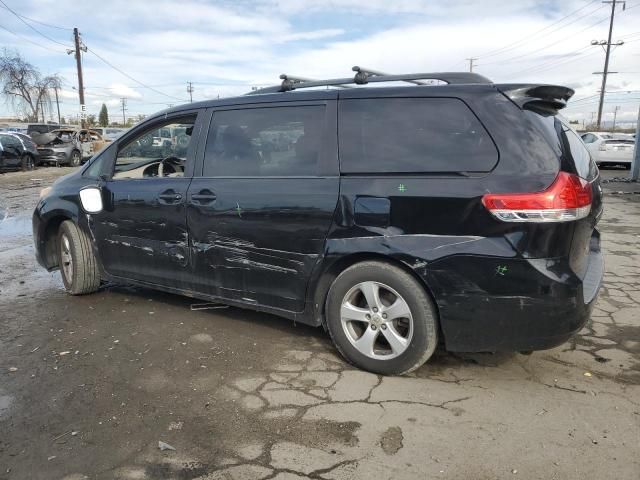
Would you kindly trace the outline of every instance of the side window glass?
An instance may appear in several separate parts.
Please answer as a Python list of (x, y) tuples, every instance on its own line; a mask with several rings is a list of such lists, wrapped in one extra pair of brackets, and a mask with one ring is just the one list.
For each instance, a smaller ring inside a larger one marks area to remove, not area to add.
[(318, 174), (320, 152), (324, 118), (324, 105), (308, 106), (261, 108), (215, 112), (209, 133), (205, 153), (204, 176), (229, 176), (233, 177), (252, 176), (314, 176)]
[(350, 99), (341, 101), (339, 109), (339, 144), (341, 171), (351, 173), (388, 173), (481, 172), (490, 171), (498, 161), (498, 152), (492, 140), (478, 119), (465, 103), (455, 98), (387, 98), (383, 99)]
[(196, 119), (195, 114), (182, 118), (168, 120), (145, 130), (122, 146), (118, 152), (113, 175), (113, 179), (132, 179), (166, 177), (183, 177), (187, 158), (187, 152), (192, 140), (193, 127)]

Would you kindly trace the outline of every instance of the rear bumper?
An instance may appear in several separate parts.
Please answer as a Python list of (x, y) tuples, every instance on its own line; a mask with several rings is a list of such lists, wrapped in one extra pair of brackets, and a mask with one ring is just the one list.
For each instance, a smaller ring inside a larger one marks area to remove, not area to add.
[(548, 349), (563, 343), (584, 327), (589, 318), (601, 284), (603, 273), (603, 260), (598, 236), (594, 236), (590, 248), (588, 266), (583, 278), (578, 277), (570, 268), (568, 259), (535, 259), (459, 256), (451, 257), (432, 264), (425, 279), (432, 290), (438, 306), (441, 326), (447, 350), (471, 352), (486, 351), (524, 351)]

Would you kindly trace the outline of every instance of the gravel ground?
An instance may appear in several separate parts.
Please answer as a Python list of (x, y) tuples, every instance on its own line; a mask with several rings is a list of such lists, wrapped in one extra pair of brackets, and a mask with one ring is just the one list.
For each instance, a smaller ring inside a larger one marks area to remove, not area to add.
[[(640, 195), (618, 194), (614, 183), (606, 185), (606, 212), (600, 224), (606, 256), (606, 280), (591, 323), (570, 342), (555, 349), (526, 356), (518, 354), (452, 354), (441, 352), (409, 377), (383, 377), (355, 370), (337, 356), (324, 332), (264, 314), (234, 309), (191, 311), (189, 298), (112, 285), (93, 295), (72, 298), (64, 294), (58, 272), (47, 273), (35, 264), (29, 221), (39, 190), (70, 169), (51, 169), (0, 174), (0, 479), (372, 479), (595, 479), (608, 478), (638, 480), (640, 470)], [(603, 171), (605, 177), (621, 176), (626, 171)]]

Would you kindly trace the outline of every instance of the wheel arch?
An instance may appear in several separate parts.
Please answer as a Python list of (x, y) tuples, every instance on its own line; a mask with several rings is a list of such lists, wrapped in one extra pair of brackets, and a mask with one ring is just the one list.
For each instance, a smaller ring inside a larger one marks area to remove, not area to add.
[(64, 221), (69, 220), (74, 221), (71, 215), (64, 213), (59, 213), (48, 219), (42, 231), (43, 231), (42, 242), (43, 242), (42, 255), (47, 270), (57, 269), (59, 266), (58, 251), (58, 233), (60, 226)]
[(395, 257), (373, 252), (360, 252), (350, 254), (337, 258), (325, 266), (317, 281), (313, 290), (313, 316), (317, 325), (322, 325), (325, 330), (327, 329), (325, 312), (328, 293), (333, 282), (342, 271), (357, 263), (368, 261), (378, 261), (387, 263), (400, 268), (404, 271), (412, 276), (422, 286), (432, 302), (438, 317), (438, 330), (439, 338), (444, 340), (444, 335), (440, 323), (440, 312), (433, 291), (426, 281), (419, 275), (406, 263)]

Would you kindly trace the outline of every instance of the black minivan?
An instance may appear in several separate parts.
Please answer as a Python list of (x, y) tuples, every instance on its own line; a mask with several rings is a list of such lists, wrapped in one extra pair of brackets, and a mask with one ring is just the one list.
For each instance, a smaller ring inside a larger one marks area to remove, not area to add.
[[(578, 136), (558, 114), (574, 92), (569, 88), (548, 85), (496, 84), (474, 73), (382, 75), (355, 69), (355, 77), (323, 81), (304, 81), (283, 77), (283, 84), (240, 97), (193, 103), (166, 110), (144, 121), (105, 148), (86, 165), (43, 191), (32, 220), (38, 262), (48, 270), (60, 269), (66, 290), (73, 295), (95, 292), (103, 281), (122, 282), (262, 311), (326, 329), (342, 355), (358, 367), (383, 374), (403, 374), (423, 365), (440, 342), (449, 351), (532, 351), (560, 345), (586, 324), (604, 275), (599, 236), (595, 227), (603, 211), (599, 172)], [(390, 82), (380, 89), (367, 84)]]

